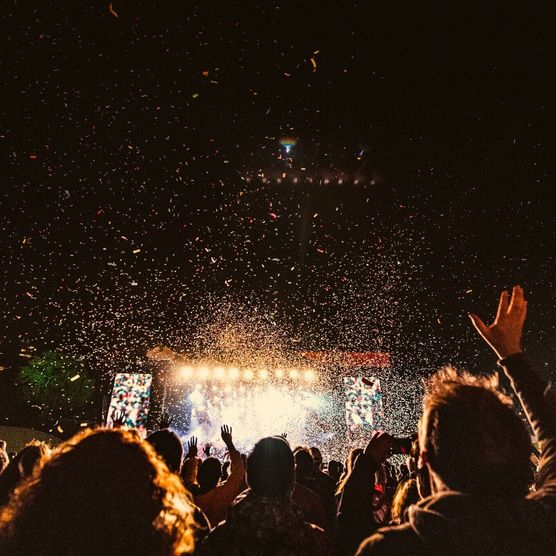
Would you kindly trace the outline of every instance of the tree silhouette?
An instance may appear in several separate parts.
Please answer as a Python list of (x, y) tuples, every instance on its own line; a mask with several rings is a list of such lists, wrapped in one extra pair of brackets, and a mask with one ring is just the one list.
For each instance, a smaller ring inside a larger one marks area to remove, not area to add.
[(41, 409), (42, 418), (51, 417), (77, 416), (92, 399), (93, 391), (93, 380), (88, 376), (82, 363), (71, 356), (55, 351), (48, 351), (40, 356), (32, 358), (20, 371), (19, 381), (27, 397), (28, 402), (38, 405)]

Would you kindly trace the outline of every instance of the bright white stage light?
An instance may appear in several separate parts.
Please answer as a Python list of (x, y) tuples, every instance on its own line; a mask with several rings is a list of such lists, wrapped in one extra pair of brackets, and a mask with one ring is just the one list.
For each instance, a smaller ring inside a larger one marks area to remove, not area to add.
[(182, 366), (179, 370), (181, 378), (185, 380), (188, 379), (192, 378), (194, 374), (194, 368), (190, 366)]
[(268, 371), (265, 369), (261, 369), (258, 374), (258, 377), (263, 380), (266, 380), (268, 377)]
[(290, 369), (289, 372), (289, 376), (290, 378), (295, 380), (296, 379), (299, 377), (299, 373), (297, 369)]
[(205, 380), (209, 378), (210, 374), (210, 370), (208, 367), (204, 366), (203, 367), (199, 367), (198, 371), (198, 375), (200, 379)]
[(235, 367), (233, 367), (228, 369), (228, 377), (233, 380), (235, 380), (239, 377), (239, 373), (240, 373), (239, 369)]
[(190, 398), (192, 402), (196, 405), (198, 405), (202, 404), (204, 399), (203, 396), (198, 388), (197, 388), (190, 394)]
[(243, 378), (246, 380), (251, 380), (254, 378), (254, 374), (252, 370), (250, 369), (245, 369), (243, 373)]
[(283, 378), (284, 376), (284, 370), (282, 369), (276, 369), (275, 374), (276, 377), (279, 378)]
[(313, 370), (309, 369), (303, 373), (303, 377), (306, 382), (311, 383), (309, 382), (314, 382), (316, 378), (316, 376)]
[(225, 369), (222, 367), (218, 367), (214, 369), (214, 377), (219, 380), (221, 380), (225, 378)]

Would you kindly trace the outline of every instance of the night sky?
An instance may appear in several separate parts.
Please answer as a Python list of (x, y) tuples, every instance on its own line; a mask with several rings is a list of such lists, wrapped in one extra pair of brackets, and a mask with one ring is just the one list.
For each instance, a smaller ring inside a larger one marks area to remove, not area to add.
[[(268, 330), (282, 338), (284, 349), (390, 350), (398, 372), (417, 375), (449, 362), (477, 369), (493, 360), (470, 329), (467, 312), (494, 315), (499, 290), (520, 282), (528, 292), (530, 317), (526, 343), (543, 364), (556, 366), (554, 270), (555, 93), (556, 61), (552, 47), (553, 21), (548, 12), (484, 9), (479, 12), (388, 9), (376, 2), (181, 2), (8, 0), (3, 4), (1, 126), (0, 363), (12, 370), (27, 362), (25, 355), (56, 348), (82, 358), (94, 374), (135, 367), (148, 348), (161, 343), (194, 353), (214, 347), (219, 329), (233, 327), (248, 340)], [(294, 165), (309, 164), (310, 170), (348, 168), (381, 177), (373, 184), (266, 184), (243, 177), (280, 163), (280, 138), (286, 134), (299, 138)]]

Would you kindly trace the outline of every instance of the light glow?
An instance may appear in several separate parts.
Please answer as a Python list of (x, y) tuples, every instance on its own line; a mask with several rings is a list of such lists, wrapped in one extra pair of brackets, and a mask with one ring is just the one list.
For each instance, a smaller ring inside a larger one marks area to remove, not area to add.
[(201, 380), (205, 380), (208, 379), (211, 373), (211, 370), (207, 367), (203, 366), (198, 369), (198, 375)]
[(318, 378), (314, 369), (300, 369), (295, 368), (285, 369), (281, 368), (269, 369), (263, 367), (259, 369), (217, 366), (213, 367), (206, 365), (195, 366), (193, 365), (184, 365), (176, 368), (176, 379), (180, 381), (203, 381), (212, 380), (221, 382), (246, 381), (256, 381), (260, 383), (265, 383), (269, 381), (282, 380), (302, 380), (307, 383), (315, 382)]

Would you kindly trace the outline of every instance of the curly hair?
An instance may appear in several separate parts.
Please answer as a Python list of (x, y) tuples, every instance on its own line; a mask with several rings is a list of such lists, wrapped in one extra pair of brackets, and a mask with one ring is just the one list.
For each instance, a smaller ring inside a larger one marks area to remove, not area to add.
[(132, 555), (163, 554), (170, 555), (190, 553), (194, 550), (194, 528), (193, 507), (188, 494), (177, 476), (171, 473), (148, 443), (143, 443), (136, 432), (119, 429), (84, 430), (66, 442), (50, 455), (45, 455), (31, 476), (15, 489), (10, 501), (0, 512), (0, 553), (56, 555), (75, 554)]
[(499, 391), (497, 376), (474, 376), (466, 372), (457, 373), (453, 368), (446, 368), (434, 374), (429, 380), (423, 401), (423, 414), (419, 428), (419, 441), (421, 450), (425, 450), (430, 467), (449, 488), (463, 492), (492, 495), (513, 500), (525, 494), (532, 479), (529, 462), (531, 443), (524, 421), (513, 410), (511, 400)]

